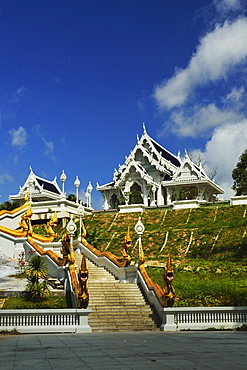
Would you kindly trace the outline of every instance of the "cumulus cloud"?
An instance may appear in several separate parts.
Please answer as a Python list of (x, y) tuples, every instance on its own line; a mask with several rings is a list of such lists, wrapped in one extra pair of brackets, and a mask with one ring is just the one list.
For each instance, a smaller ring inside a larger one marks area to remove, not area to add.
[(27, 141), (28, 135), (25, 129), (21, 126), (17, 129), (11, 129), (9, 132), (9, 133), (11, 137), (11, 144), (13, 147), (22, 148), (26, 146), (27, 145)]
[(216, 182), (225, 190), (224, 198), (228, 199), (235, 194), (232, 189), (233, 182), (231, 174), (233, 169), (235, 168), (240, 156), (246, 148), (247, 138), (247, 120), (246, 118), (241, 121), (216, 128), (213, 133), (211, 139), (207, 142), (204, 153), (198, 150), (195, 151), (195, 155), (201, 155), (205, 160), (205, 169), (207, 173), (210, 173), (213, 168), (217, 168)]
[(243, 5), (244, 2), (240, 0), (214, 0), (213, 3), (213, 4), (218, 12), (224, 14), (230, 11), (236, 11), (241, 9)]
[(171, 130), (180, 136), (186, 137), (187, 136), (194, 137), (203, 136), (211, 132), (215, 128), (222, 125), (227, 125), (238, 121), (243, 118), (243, 114), (237, 112), (237, 111), (227, 108), (221, 109), (214, 104), (216, 103), (212, 103), (205, 106), (201, 106), (197, 105), (191, 108), (177, 110), (172, 113), (170, 119)]
[(243, 17), (232, 23), (226, 21), (222, 26), (217, 25), (215, 29), (202, 38), (196, 52), (192, 57), (186, 69), (177, 69), (173, 77), (165, 81), (155, 89), (154, 96), (160, 108), (171, 109), (180, 106), (185, 103), (195, 89), (199, 86), (203, 86), (210, 82), (214, 82), (223, 78), (227, 78), (228, 74), (233, 72), (235, 67), (246, 61), (247, 53), (247, 18)]

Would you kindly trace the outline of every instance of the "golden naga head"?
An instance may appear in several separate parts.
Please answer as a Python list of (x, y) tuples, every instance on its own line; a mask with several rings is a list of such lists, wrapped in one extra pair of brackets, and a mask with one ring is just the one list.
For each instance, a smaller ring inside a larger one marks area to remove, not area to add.
[(69, 232), (66, 232), (61, 240), (62, 246), (65, 247), (70, 247), (70, 237), (68, 233)]
[(171, 261), (171, 255), (172, 254), (168, 253), (167, 264), (166, 268), (164, 270), (164, 275), (163, 273), (164, 280), (166, 284), (171, 285), (174, 278), (174, 272)]
[(88, 269), (86, 265), (86, 258), (84, 254), (83, 253), (82, 258), (81, 267), (80, 267), (78, 276), (80, 281), (86, 283), (88, 279)]
[(130, 229), (128, 225), (128, 229), (124, 239), (124, 246), (125, 244), (126, 248), (129, 248), (131, 246), (132, 240), (130, 234)]
[(32, 215), (32, 208), (30, 204), (28, 208), (26, 211), (23, 216), (26, 218), (27, 218), (31, 219)]
[(50, 221), (49, 222), (50, 226), (51, 225), (57, 226), (58, 223), (57, 212), (54, 212), (54, 213)]
[(24, 199), (25, 203), (28, 203), (29, 201), (29, 194), (28, 191), (25, 195)]

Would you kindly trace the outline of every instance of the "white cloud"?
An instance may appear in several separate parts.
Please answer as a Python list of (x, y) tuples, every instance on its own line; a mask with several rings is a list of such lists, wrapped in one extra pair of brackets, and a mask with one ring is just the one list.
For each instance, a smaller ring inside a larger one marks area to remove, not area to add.
[(213, 4), (218, 12), (224, 14), (230, 11), (235, 11), (241, 9), (243, 5), (241, 0), (214, 0), (213, 3)]
[(239, 88), (234, 87), (230, 93), (225, 97), (225, 100), (230, 102), (234, 104), (239, 103), (240, 103), (242, 99), (245, 92), (245, 88), (243, 86)]
[[(207, 142), (205, 152), (201, 153), (206, 160), (205, 169), (208, 174), (213, 169), (211, 168), (217, 167), (217, 172), (216, 181), (225, 191), (224, 198), (228, 199), (235, 194), (231, 188), (233, 184), (232, 175), (232, 170), (235, 168), (240, 156), (247, 147), (247, 120), (245, 117), (242, 121), (217, 128), (214, 131), (211, 139)], [(197, 155), (201, 151), (196, 151)]]
[(9, 132), (9, 133), (11, 137), (11, 144), (12, 146), (21, 148), (26, 146), (27, 145), (27, 141), (28, 135), (25, 129), (21, 126), (17, 129), (11, 129)]
[(196, 137), (205, 135), (209, 131), (219, 126), (231, 124), (243, 118), (242, 114), (230, 109), (226, 108), (221, 109), (217, 107), (213, 102), (204, 107), (198, 106), (185, 110), (181, 109), (172, 113), (170, 119), (171, 130), (180, 136), (184, 136)]
[(0, 174), (0, 184), (5, 184), (7, 182), (12, 182), (14, 181), (13, 177), (9, 174), (7, 173), (3, 173), (5, 174)]
[(56, 162), (56, 156), (54, 154), (54, 144), (51, 140), (50, 142), (46, 141), (43, 137), (43, 141), (45, 145), (45, 155), (46, 155), (51, 158), (52, 161)]
[(164, 108), (171, 109), (177, 106), (184, 104), (195, 89), (199, 86), (205, 85), (209, 82), (213, 82), (227, 77), (229, 73), (233, 71), (235, 67), (244, 62), (247, 56), (247, 18), (243, 17), (232, 23), (226, 22), (221, 26), (217, 25), (215, 29), (202, 38), (196, 52), (192, 57), (186, 69), (178, 69), (173, 77), (165, 81), (155, 89), (154, 96), (160, 108)]

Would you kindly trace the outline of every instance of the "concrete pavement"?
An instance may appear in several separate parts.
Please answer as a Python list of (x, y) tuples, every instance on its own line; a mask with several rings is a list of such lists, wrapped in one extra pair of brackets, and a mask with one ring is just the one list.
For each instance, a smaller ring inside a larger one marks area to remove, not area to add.
[(187, 370), (210, 369), (238, 370), (247, 368), (247, 332), (225, 332), (221, 331), (187, 332), (115, 332), (83, 334), (47, 334), (25, 335), (8, 335), (0, 336), (0, 369), (29, 369), (40, 370), (53, 369), (57, 370), (66, 369), (135, 369), (177, 369)]

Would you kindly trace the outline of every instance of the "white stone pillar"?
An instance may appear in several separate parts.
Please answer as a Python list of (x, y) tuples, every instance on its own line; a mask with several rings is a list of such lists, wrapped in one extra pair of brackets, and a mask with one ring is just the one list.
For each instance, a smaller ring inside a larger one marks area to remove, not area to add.
[(150, 187), (146, 186), (146, 184), (143, 184), (142, 189), (143, 187), (143, 202), (144, 206), (146, 206), (147, 208), (148, 204), (148, 198), (149, 188)]
[(104, 191), (102, 194), (104, 201), (104, 210), (108, 210), (109, 209), (109, 205), (106, 193)]
[(170, 205), (172, 202), (171, 197), (172, 199), (172, 189), (170, 188), (166, 188), (167, 196), (167, 200), (166, 201), (167, 205)]
[(160, 206), (164, 205), (164, 197), (162, 193), (162, 185), (160, 184), (157, 191), (157, 205)]
[(156, 198), (155, 200), (156, 187), (157, 186), (153, 185), (151, 191), (152, 189), (152, 198), (150, 206), (151, 205), (152, 206), (156, 206)]

